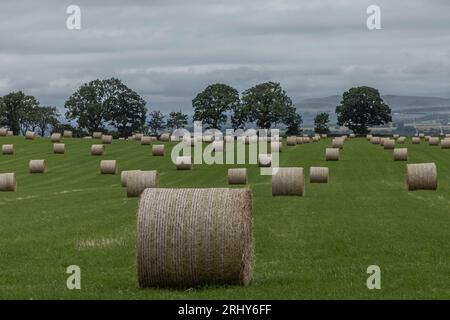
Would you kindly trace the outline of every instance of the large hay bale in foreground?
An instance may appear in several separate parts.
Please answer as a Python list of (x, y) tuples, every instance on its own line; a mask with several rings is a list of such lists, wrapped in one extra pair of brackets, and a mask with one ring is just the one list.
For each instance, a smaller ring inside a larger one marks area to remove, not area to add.
[(436, 190), (438, 185), (437, 176), (437, 168), (435, 163), (422, 163), (418, 164), (408, 164), (406, 172), (406, 180), (407, 190), (414, 190), (421, 189)]
[(15, 192), (17, 189), (17, 185), (15, 173), (4, 173), (0, 174), (0, 191), (5, 192), (3, 191), (11, 192)]
[(115, 160), (101, 160), (100, 165), (100, 170), (101, 174), (116, 174), (117, 172), (117, 161)]
[(391, 150), (395, 148), (395, 141), (394, 139), (390, 139), (388, 138), (384, 140), (383, 146), (385, 150)]
[(29, 165), (30, 174), (31, 173), (45, 173), (48, 171), (48, 167), (47, 162), (46, 160), (30, 160)]
[(57, 143), (55, 142), (60, 142), (61, 138), (61, 134), (59, 133), (52, 133), (50, 138), (51, 140), (51, 142)]
[(329, 175), (329, 168), (327, 167), (310, 167), (310, 172), (309, 170), (310, 178), (310, 183), (328, 183)]
[(272, 155), (270, 154), (258, 154), (258, 165), (261, 167), (270, 167), (271, 165), (272, 159)]
[(105, 146), (102, 144), (95, 144), (91, 146), (91, 155), (103, 155), (105, 151)]
[(339, 148), (326, 148), (326, 161), (338, 161), (339, 159)]
[(150, 188), (159, 188), (159, 173), (155, 169), (150, 171), (142, 171), (132, 172), (128, 173), (126, 181), (127, 195), (129, 197), (139, 197), (145, 189)]
[(297, 143), (297, 137), (293, 136), (288, 136), (287, 139), (287, 146), (295, 146)]
[(66, 138), (72, 138), (73, 136), (73, 132), (70, 130), (64, 130), (63, 133), (63, 137)]
[(141, 145), (151, 145), (152, 141), (151, 137), (147, 136), (142, 136), (141, 141)]
[(101, 139), (102, 137), (102, 132), (93, 132), (92, 138), (93, 137), (95, 139)]
[(252, 194), (250, 189), (230, 189), (226, 188), (208, 189), (164, 189), (146, 189), (142, 195), (139, 206), (137, 228), (137, 259), (138, 281), (140, 287), (194, 287), (207, 284), (232, 284), (247, 285), (252, 279), (254, 260), (252, 204)]
[(113, 139), (112, 135), (102, 135), (101, 140), (103, 145), (104, 144), (111, 144), (113, 140)]
[(332, 141), (332, 148), (334, 148), (343, 149), (344, 141), (345, 140), (341, 137), (342, 138), (334, 138)]
[(126, 187), (127, 185), (127, 181), (129, 176), (136, 173), (136, 172), (140, 172), (142, 170), (125, 170), (121, 172), (121, 183), (122, 187)]
[(5, 155), (14, 155), (15, 153), (14, 145), (12, 144), (6, 144), (2, 145), (2, 154)]
[(421, 139), (419, 138), (421, 137), (413, 137), (412, 140), (412, 144), (420, 144)]
[(442, 149), (450, 149), (450, 138), (446, 138), (442, 140), (441, 140), (440, 144)]
[(439, 141), (440, 141), (439, 137), (430, 137), (428, 141), (429, 141), (429, 145), (432, 146), (437, 146), (439, 145)]
[(175, 163), (177, 171), (178, 170), (192, 170), (192, 157), (190, 156), (178, 156), (176, 159), (176, 163)]
[(63, 143), (54, 143), (53, 146), (53, 152), (56, 154), (64, 154), (65, 152), (65, 144)]
[(34, 140), (35, 138), (35, 132), (27, 131), (25, 135), (25, 139), (28, 140)]
[(393, 151), (394, 161), (407, 161), (408, 159), (408, 149), (406, 148), (395, 148)]
[(272, 196), (281, 195), (294, 195), (303, 196), (305, 191), (304, 178), (303, 168), (299, 167), (292, 167), (288, 168), (274, 168), (272, 176)]
[(164, 154), (165, 146), (163, 145), (152, 145), (152, 155), (155, 156), (164, 156)]
[(246, 184), (247, 182), (247, 169), (245, 168), (230, 168), (232, 169), (228, 169), (228, 183), (231, 184)]

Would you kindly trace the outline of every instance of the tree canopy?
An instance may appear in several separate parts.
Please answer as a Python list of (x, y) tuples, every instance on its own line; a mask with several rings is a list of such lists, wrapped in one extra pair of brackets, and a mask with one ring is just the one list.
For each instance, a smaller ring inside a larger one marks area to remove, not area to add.
[(329, 113), (323, 112), (317, 114), (314, 119), (314, 130), (316, 133), (323, 134), (327, 134), (330, 132), (329, 127), (330, 117)]

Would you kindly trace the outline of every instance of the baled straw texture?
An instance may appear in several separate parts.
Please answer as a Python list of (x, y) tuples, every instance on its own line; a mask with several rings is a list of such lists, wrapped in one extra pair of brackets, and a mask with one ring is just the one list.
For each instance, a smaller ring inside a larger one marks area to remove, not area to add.
[(122, 187), (126, 187), (127, 186), (127, 182), (129, 175), (133, 174), (137, 172), (140, 172), (140, 170), (125, 170), (121, 172), (121, 183)]
[(141, 145), (151, 145), (152, 141), (151, 137), (147, 136), (142, 136), (141, 141)]
[(437, 176), (437, 168), (435, 163), (421, 163), (419, 164), (407, 164), (406, 177), (407, 190), (414, 190), (421, 189), (436, 190), (438, 185)]
[(279, 153), (282, 152), (282, 142), (271, 142), (270, 144), (271, 148), (271, 151), (272, 153), (277, 152)]
[(369, 134), (366, 135), (366, 140), (369, 141), (372, 139), (373, 135)]
[(93, 132), (93, 138), (96, 139), (101, 139), (102, 135), (102, 132)]
[(308, 137), (303, 137), (303, 139), (302, 137), (303, 143), (310, 143), (311, 139), (310, 141), (310, 137), (306, 136)]
[(2, 154), (7, 155), (14, 155), (15, 153), (14, 145), (12, 144), (6, 144), (2, 145)]
[(14, 136), (14, 132), (12, 131), (8, 131), (7, 134), (7, 136)]
[(421, 139), (419, 138), (421, 137), (412, 137), (412, 144), (420, 144)]
[(176, 159), (176, 163), (175, 163), (177, 171), (178, 170), (192, 170), (192, 160), (191, 156), (178, 156)]
[(303, 137), (296, 137), (296, 143), (299, 144), (303, 144)]
[(25, 139), (28, 140), (34, 140), (35, 138), (35, 132), (27, 131), (25, 135)]
[(329, 177), (329, 168), (327, 167), (310, 167), (310, 183), (328, 183)]
[(160, 135), (159, 140), (162, 141), (170, 141), (170, 133), (164, 133)]
[(340, 137), (342, 138), (334, 138), (332, 141), (332, 148), (336, 148), (343, 149), (344, 142), (344, 138)]
[(7, 128), (0, 128), (0, 136), (7, 136), (8, 130)]
[(155, 169), (151, 171), (145, 171), (131, 172), (128, 174), (126, 182), (127, 194), (128, 197), (139, 197), (145, 189), (150, 188), (159, 188), (159, 173)]
[(450, 138), (446, 138), (442, 140), (441, 140), (440, 144), (442, 149), (450, 149)]
[(380, 144), (381, 142), (381, 141), (380, 137), (375, 137), (374, 135), (372, 138), (371, 136), (370, 142), (373, 144)]
[(63, 133), (63, 137), (66, 138), (72, 138), (73, 134), (73, 132), (69, 130), (64, 130)]
[(402, 136), (403, 137), (399, 137), (397, 140), (397, 143), (400, 144), (404, 144), (406, 140), (406, 138)]
[(429, 140), (429, 145), (434, 146), (435, 146), (439, 145), (439, 141), (440, 141), (439, 137), (430, 137)]
[(339, 149), (337, 148), (326, 148), (326, 161), (338, 161), (339, 159)]
[(112, 135), (102, 135), (101, 140), (103, 144), (111, 144), (113, 140), (113, 139)]
[(105, 146), (102, 144), (95, 144), (91, 146), (91, 155), (103, 155), (105, 151)]
[(419, 138), (424, 138), (425, 136), (425, 134), (424, 133), (420, 133), (419, 136)]
[(398, 139), (399, 138), (399, 134), (394, 134), (393, 137), (393, 139)]
[(48, 170), (47, 160), (30, 160), (29, 165), (30, 173), (46, 173)]
[(135, 135), (133, 136), (135, 140), (140, 141), (141, 141), (141, 140), (144, 135), (141, 133), (135, 133), (137, 134), (133, 134)]
[(425, 136), (425, 141), (429, 141), (431, 137), (432, 136)]
[(164, 145), (152, 145), (152, 155), (155, 156), (164, 156), (164, 151), (165, 149)]
[(395, 148), (393, 151), (394, 161), (407, 161), (408, 157), (408, 149), (406, 148)]
[(261, 167), (270, 167), (271, 165), (272, 159), (272, 155), (270, 154), (258, 154), (258, 165)]
[(0, 191), (15, 192), (17, 189), (17, 185), (15, 173), (2, 173), (4, 174), (0, 174)]
[(100, 165), (100, 170), (101, 174), (116, 174), (117, 172), (118, 167), (117, 166), (117, 161), (115, 160), (101, 160)]
[(63, 143), (54, 143), (53, 146), (53, 152), (56, 154), (64, 154), (65, 152), (65, 144)]
[(304, 177), (303, 168), (299, 167), (292, 167), (288, 168), (275, 168), (272, 177), (272, 196), (283, 195), (294, 195), (303, 196), (305, 192)]
[(395, 148), (395, 141), (394, 139), (390, 139), (388, 138), (384, 140), (384, 142), (383, 146), (385, 150), (391, 150)]
[(246, 184), (247, 182), (247, 169), (245, 168), (230, 168), (232, 169), (228, 169), (228, 183), (231, 184)]
[(52, 133), (51, 138), (51, 142), (60, 142), (61, 138), (61, 134), (59, 133)]
[(312, 142), (319, 142), (321, 138), (319, 137), (321, 136), (315, 136), (313, 137), (312, 138)]
[(287, 146), (295, 146), (297, 143), (297, 137), (293, 136), (288, 136), (287, 139)]
[(248, 189), (235, 189), (220, 188), (216, 189), (146, 189), (141, 197), (138, 214), (137, 233), (137, 255), (138, 281), (140, 287), (178, 287), (189, 288), (207, 284), (231, 284), (246, 285), (251, 282), (254, 264), (253, 227), (252, 208), (252, 192)]

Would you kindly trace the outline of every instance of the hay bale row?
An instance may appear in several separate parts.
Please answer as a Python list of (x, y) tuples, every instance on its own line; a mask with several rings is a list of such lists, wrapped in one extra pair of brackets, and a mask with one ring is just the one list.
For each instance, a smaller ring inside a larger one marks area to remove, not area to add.
[(293, 136), (288, 136), (287, 139), (287, 143), (286, 141), (287, 146), (295, 146), (297, 143), (297, 137)]
[(303, 196), (305, 192), (304, 177), (303, 168), (297, 167), (292, 167), (288, 168), (274, 168), (272, 176), (272, 196), (283, 195), (294, 195)]
[(0, 174), (0, 192), (14, 192), (17, 190), (17, 186), (16, 177), (15, 173), (4, 173)]
[(111, 144), (113, 140), (113, 139), (112, 135), (102, 135), (101, 140), (103, 145), (104, 144)]
[(25, 139), (28, 140), (34, 140), (35, 138), (35, 132), (27, 131), (25, 135)]
[(328, 183), (329, 175), (329, 168), (325, 167), (310, 167), (310, 173), (309, 171), (310, 177), (310, 183)]
[(338, 148), (326, 148), (326, 158), (325, 156), (326, 161), (338, 161), (339, 159), (339, 153), (340, 149)]
[(412, 144), (420, 144), (421, 140), (421, 138), (419, 137), (413, 137), (412, 140)]
[(116, 160), (101, 160), (100, 165), (100, 170), (101, 174), (116, 174), (118, 169), (117, 162)]
[(397, 141), (398, 144), (404, 144), (406, 140), (406, 139), (407, 138), (402, 136), (398, 138)]
[(125, 170), (121, 172), (121, 183), (122, 187), (126, 187), (127, 185), (128, 176), (137, 172), (139, 172), (142, 170)]
[(92, 138), (93, 137), (95, 139), (101, 139), (102, 137), (102, 132), (93, 132)]
[(170, 141), (170, 133), (164, 133), (160, 135), (159, 140), (162, 141)]
[(126, 179), (127, 197), (139, 197), (145, 189), (150, 188), (159, 188), (159, 173), (155, 169), (150, 171), (131, 171), (126, 175)]
[(178, 156), (176, 159), (176, 163), (175, 163), (177, 171), (178, 170), (192, 170), (193, 165), (192, 164), (192, 160), (191, 156)]
[(44, 173), (48, 172), (48, 165), (46, 160), (30, 160), (29, 163), (29, 169), (30, 173)]
[(53, 152), (56, 154), (64, 154), (65, 152), (65, 144), (61, 143), (54, 143), (53, 146)]
[(5, 155), (14, 155), (15, 153), (14, 145), (12, 144), (6, 144), (2, 145), (2, 154)]
[(395, 147), (395, 141), (396, 140), (387, 138), (385, 139), (384, 140), (383, 146), (385, 150), (393, 150)]
[(105, 145), (101, 144), (95, 144), (91, 146), (91, 155), (104, 155), (105, 151)]
[(440, 141), (439, 137), (431, 137), (427, 140), (429, 141), (429, 145), (432, 146), (437, 146), (439, 145), (439, 141)]
[(441, 140), (440, 144), (442, 149), (450, 149), (450, 138), (446, 138), (442, 140)]
[(378, 137), (372, 136), (370, 140), (370, 141), (372, 144), (376, 144), (377, 145), (381, 143), (381, 141), (380, 137)]
[(278, 152), (278, 153), (282, 152), (282, 143), (280, 142), (272, 142), (270, 143), (271, 153), (273, 153)]
[(416, 190), (420, 189), (431, 190), (436, 190), (438, 185), (437, 176), (437, 168), (435, 163), (421, 163), (419, 164), (408, 164), (406, 171), (406, 180), (407, 190)]
[(344, 138), (340, 137), (341, 138), (334, 138), (332, 141), (332, 148), (344, 149), (343, 148), (344, 142)]
[(231, 168), (233, 169), (228, 169), (228, 183), (231, 184), (247, 184), (247, 169), (245, 168)]
[(8, 129), (6, 128), (0, 128), (0, 136), (7, 136), (8, 132)]
[(393, 152), (394, 160), (395, 161), (407, 161), (408, 159), (408, 149), (406, 148), (394, 148)]
[(319, 142), (321, 138), (319, 137), (321, 136), (315, 135), (317, 136), (312, 137), (312, 142)]
[(152, 138), (149, 136), (142, 136), (140, 142), (141, 140), (141, 145), (151, 145), (152, 142)]
[(164, 156), (164, 154), (165, 146), (163, 145), (152, 145), (152, 155), (155, 156)]
[(189, 189), (147, 189), (142, 195), (139, 206), (137, 228), (137, 260), (138, 282), (140, 287), (178, 287), (189, 288), (209, 284), (231, 284), (248, 285), (252, 279), (254, 260), (252, 204), (252, 194), (250, 189), (229, 189), (225, 188), (209, 189)]

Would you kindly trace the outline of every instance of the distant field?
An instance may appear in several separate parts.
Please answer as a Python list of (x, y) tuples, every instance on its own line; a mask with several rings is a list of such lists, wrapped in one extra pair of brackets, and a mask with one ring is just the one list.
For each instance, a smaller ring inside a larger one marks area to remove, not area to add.
[[(0, 155), (0, 172), (17, 172), (18, 192), (12, 193), (0, 192), (0, 299), (281, 299), (383, 299), (450, 298), (450, 151), (422, 144), (412, 145), (409, 139), (404, 146), (409, 148), (409, 163), (436, 162), (439, 176), (439, 191), (405, 191), (405, 162), (393, 162), (392, 153), (361, 138), (347, 140), (339, 162), (325, 162), (325, 147), (332, 145), (330, 140), (291, 147), (283, 146), (280, 166), (298, 166), (306, 168), (306, 179), (309, 166), (329, 166), (331, 181), (327, 184), (310, 184), (307, 178), (305, 197), (271, 197), (271, 177), (260, 175), (257, 165), (249, 165), (249, 185), (253, 192), (254, 234), (256, 253), (256, 266), (253, 283), (247, 287), (231, 286), (216, 286), (185, 290), (140, 289), (137, 284), (135, 245), (137, 198), (127, 198), (125, 189), (120, 186), (120, 175), (100, 175), (99, 168), (100, 159), (117, 159), (120, 170), (134, 169), (159, 170), (161, 187), (227, 187), (227, 165), (194, 165), (193, 171), (176, 171), (170, 159), (170, 147), (164, 157), (152, 157), (150, 146), (142, 146), (136, 141), (117, 141), (107, 146), (105, 156), (91, 156), (89, 149), (93, 141), (78, 139), (65, 139), (66, 155), (53, 154), (51, 140), (39, 138), (28, 142), (22, 137), (0, 137), (0, 144), (14, 143), (17, 154), (13, 156)], [(366, 268), (374, 263), (382, 269), (382, 290), (368, 290), (366, 286)], [(82, 289), (70, 291), (66, 287), (66, 267), (73, 264), (81, 266)], [(29, 159), (48, 159), (49, 168), (48, 174), (28, 174)]]

